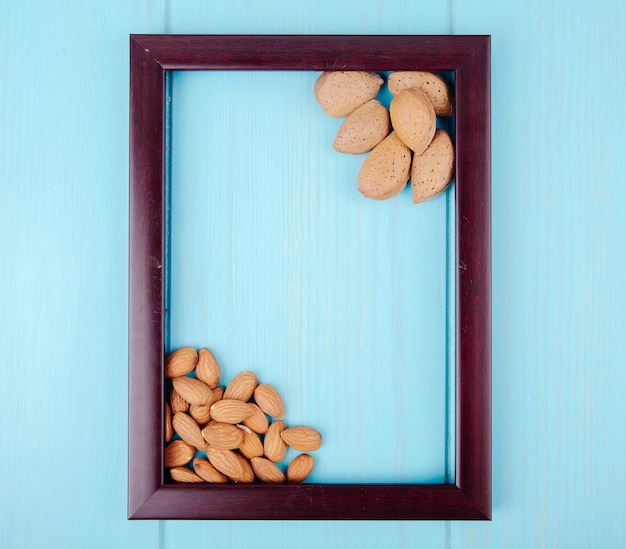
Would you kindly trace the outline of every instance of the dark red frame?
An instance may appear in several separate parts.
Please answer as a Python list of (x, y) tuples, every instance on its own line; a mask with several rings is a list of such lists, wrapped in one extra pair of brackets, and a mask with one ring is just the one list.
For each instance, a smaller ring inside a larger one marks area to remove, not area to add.
[[(129, 455), (128, 518), (136, 519), (491, 519), (491, 282), (490, 197), (490, 36), (184, 35), (130, 35), (130, 288), (129, 317)], [(402, 70), (455, 71), (456, 202), (456, 473), (455, 484), (427, 485), (384, 484), (204, 485), (165, 484), (163, 463), (165, 240), (165, 99), (167, 70), (354, 70), (383, 71)]]

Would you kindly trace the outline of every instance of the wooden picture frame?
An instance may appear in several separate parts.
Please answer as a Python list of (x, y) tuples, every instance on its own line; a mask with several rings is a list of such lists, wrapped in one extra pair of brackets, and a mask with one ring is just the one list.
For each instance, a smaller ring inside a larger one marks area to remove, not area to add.
[[(130, 218), (129, 327), (129, 438), (128, 515), (129, 519), (491, 519), (491, 284), (490, 191), (490, 36), (226, 35), (130, 35)], [(349, 70), (384, 71), (402, 70), (453, 71), (455, 80), (456, 204), (456, 468), (454, 484), (322, 484), (276, 485), (254, 484), (203, 485), (165, 484), (163, 463), (165, 246), (166, 110), (166, 72), (187, 70), (297, 70), (304, 71)]]

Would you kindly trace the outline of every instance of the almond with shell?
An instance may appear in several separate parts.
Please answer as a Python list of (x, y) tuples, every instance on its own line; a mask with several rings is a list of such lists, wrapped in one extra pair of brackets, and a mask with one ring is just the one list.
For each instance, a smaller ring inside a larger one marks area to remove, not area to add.
[(454, 175), (455, 155), (454, 146), (447, 132), (442, 129), (437, 129), (435, 136), (427, 149), (420, 155), (414, 155), (411, 168), (412, 200), (414, 204), (420, 203), (432, 198), (444, 191), (450, 184)]
[(209, 387), (213, 388), (219, 385), (221, 377), (221, 370), (220, 366), (212, 352), (205, 347), (198, 351), (198, 362), (196, 368), (196, 377), (209, 386)]
[(417, 88), (409, 88), (401, 91), (391, 100), (390, 107), (391, 122), (395, 132), (402, 142), (416, 154), (420, 154), (424, 152), (434, 137), (436, 126), (436, 117), (434, 109), (427, 95)]
[(293, 459), (289, 465), (287, 471), (287, 481), (294, 483), (299, 483), (304, 481), (311, 473), (314, 467), (315, 461), (311, 455), (307, 454), (300, 454)]
[(250, 416), (253, 411), (250, 404), (247, 403), (240, 400), (223, 398), (211, 406), (210, 411), (212, 419), (219, 422), (235, 424), (243, 422), (246, 418)]
[(264, 447), (259, 435), (244, 425), (238, 425), (243, 434), (243, 439), (238, 449), (243, 456), (249, 459), (261, 456), (264, 454)]
[(188, 412), (191, 417), (195, 420), (198, 425), (204, 425), (208, 423), (211, 419), (210, 410), (210, 405), (190, 405)]
[(264, 412), (260, 409), (258, 405), (253, 403), (248, 403), (251, 409), (251, 413), (243, 422), (244, 425), (253, 431), (259, 434), (265, 434), (269, 426), (269, 422)]
[(236, 375), (227, 386), (224, 392), (223, 399), (229, 399), (240, 400), (246, 402), (250, 399), (259, 383), (257, 375), (250, 371), (243, 371)]
[(170, 378), (184, 376), (193, 371), (197, 364), (198, 360), (198, 355), (196, 350), (194, 347), (186, 346), (175, 350), (166, 357), (165, 364), (165, 377)]
[(206, 444), (199, 426), (190, 416), (182, 412), (175, 413), (172, 421), (175, 432), (179, 435), (182, 440), (199, 449), (203, 449), (206, 445)]
[(206, 451), (208, 459), (213, 466), (232, 481), (236, 483), (252, 483), (254, 480), (254, 473), (250, 464), (245, 458), (238, 453), (232, 450), (227, 450), (209, 446)]
[(216, 469), (207, 459), (201, 458), (195, 458), (193, 461), (193, 466), (195, 473), (205, 481), (211, 483), (228, 483), (229, 481), (228, 477)]
[(366, 102), (376, 97), (383, 83), (383, 78), (374, 72), (354, 71), (325, 71), (317, 79), (314, 88), (314, 94), (318, 102), (326, 114), (334, 118), (346, 117)]
[(172, 379), (173, 388), (180, 396), (190, 404), (201, 405), (211, 404), (212, 398), (212, 391), (206, 384), (199, 380), (194, 378), (184, 376), (182, 377), (177, 377)]
[(281, 434), (286, 427), (284, 420), (277, 420), (271, 424), (265, 434), (264, 441), (264, 455), (270, 460), (274, 462), (279, 462), (283, 460), (287, 451), (287, 445), (282, 438)]
[(224, 423), (216, 421), (212, 421), (201, 430), (204, 439), (209, 445), (224, 449), (237, 449), (242, 444), (244, 437), (244, 432), (234, 424)]
[(170, 469), (170, 474), (173, 480), (178, 482), (191, 483), (203, 483), (204, 481), (200, 476), (186, 467), (174, 467)]
[(431, 102), (437, 116), (441, 116), (448, 117), (453, 115), (453, 107), (451, 95), (447, 84), (444, 79), (440, 76), (430, 72), (418, 71), (395, 71), (390, 74), (388, 78), (388, 89), (393, 95), (397, 95), (402, 90), (410, 88), (417, 88), (424, 92)]
[(276, 484), (284, 483), (286, 479), (284, 474), (275, 463), (264, 457), (253, 457), (250, 461), (253, 470), (257, 478), (262, 482)]
[(187, 412), (190, 406), (189, 402), (184, 399), (174, 388), (172, 388), (169, 399), (172, 413), (183, 412)]
[(362, 154), (371, 150), (391, 132), (389, 111), (378, 100), (372, 99), (360, 106), (348, 116), (339, 128), (332, 146), (338, 152), (349, 154)]
[(254, 392), (254, 399), (261, 411), (270, 416), (276, 418), (283, 418), (285, 415), (285, 407), (284, 402), (279, 392), (275, 388), (275, 387), (267, 383), (259, 385)]
[(176, 467), (185, 465), (193, 459), (195, 452), (195, 448), (191, 445), (182, 440), (177, 439), (167, 445), (164, 450), (164, 463), (165, 467)]
[(286, 445), (302, 452), (308, 452), (317, 450), (321, 446), (322, 438), (320, 433), (316, 430), (310, 427), (304, 426), (294, 426), (283, 430), (280, 434), (282, 439)]

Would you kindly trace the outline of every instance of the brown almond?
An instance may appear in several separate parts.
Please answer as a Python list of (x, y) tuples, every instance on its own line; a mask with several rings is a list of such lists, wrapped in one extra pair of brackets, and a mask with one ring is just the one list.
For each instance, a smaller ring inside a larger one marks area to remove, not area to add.
[(347, 117), (338, 130), (332, 146), (338, 152), (349, 154), (362, 154), (371, 150), (389, 134), (391, 130), (389, 112), (379, 101), (372, 99), (359, 107)]
[(393, 98), (390, 104), (390, 115), (393, 128), (402, 142), (416, 154), (422, 154), (431, 142), (436, 130), (436, 116), (432, 104), (424, 92), (416, 88), (409, 88), (401, 91)]
[(443, 192), (450, 184), (454, 175), (455, 155), (454, 146), (447, 132), (442, 129), (437, 129), (435, 136), (427, 149), (420, 155), (414, 155), (411, 170), (412, 200), (414, 204), (423, 202)]
[(194, 472), (189, 469), (185, 467), (175, 467), (170, 469), (170, 474), (173, 480), (178, 482), (193, 483), (201, 483), (205, 481)]
[(165, 467), (176, 467), (185, 465), (191, 461), (195, 453), (195, 448), (191, 445), (182, 440), (177, 440), (173, 441), (164, 448), (164, 463)]
[(261, 384), (254, 390), (254, 399), (259, 408), (266, 414), (275, 418), (283, 418), (285, 415), (285, 407), (284, 402), (280, 394), (272, 385), (265, 383), (266, 384)]
[(313, 457), (308, 454), (301, 454), (296, 456), (289, 465), (287, 471), (287, 479), (289, 482), (298, 483), (302, 482), (309, 476), (313, 469), (315, 461)]
[(169, 442), (173, 437), (172, 414), (171, 408), (169, 404), (165, 401), (165, 408), (164, 413), (165, 423), (164, 428), (165, 442)]
[(285, 444), (301, 452), (308, 452), (317, 450), (321, 445), (322, 438), (320, 433), (316, 430), (310, 427), (304, 426), (295, 426), (283, 430), (280, 434)]
[(219, 471), (206, 459), (200, 458), (193, 459), (193, 468), (197, 475), (207, 482), (212, 483), (228, 483), (229, 481), (228, 477)]
[(275, 463), (263, 457), (254, 457), (250, 460), (253, 471), (258, 479), (265, 483), (271, 483), (275, 484), (284, 483), (286, 479), (284, 474)]
[(244, 437), (244, 432), (235, 425), (216, 421), (212, 421), (202, 429), (202, 435), (205, 441), (210, 445), (224, 449), (236, 449), (242, 444)]
[(196, 377), (212, 388), (213, 388), (219, 385), (221, 377), (221, 370), (220, 366), (212, 352), (208, 348), (203, 348), (198, 351), (198, 362), (196, 368)]
[(204, 425), (208, 423), (211, 419), (210, 410), (210, 405), (190, 405), (188, 413), (195, 420), (198, 425)]
[(239, 452), (245, 457), (249, 459), (264, 455), (264, 448), (259, 435), (244, 425), (237, 426), (242, 430), (243, 436), (243, 440), (239, 447)]
[(207, 449), (207, 456), (210, 462), (215, 468), (234, 482), (239, 483), (252, 483), (254, 480), (254, 473), (250, 464), (244, 457), (232, 450), (227, 450), (209, 446)]
[(264, 454), (270, 461), (279, 462), (283, 460), (287, 451), (287, 444), (282, 440), (281, 433), (286, 427), (284, 420), (277, 420), (269, 426), (264, 438)]
[(377, 73), (358, 71), (326, 71), (321, 74), (316, 81), (314, 88), (314, 94), (321, 107), (327, 115), (336, 118), (347, 116), (366, 102), (376, 97), (383, 83), (383, 79)]
[(393, 95), (397, 95), (401, 90), (409, 88), (417, 88), (424, 92), (432, 103), (436, 115), (448, 117), (453, 115), (453, 108), (451, 95), (447, 84), (443, 78), (431, 72), (417, 71), (395, 71), (390, 74), (388, 78), (388, 89)]
[(259, 383), (257, 376), (252, 371), (244, 371), (237, 374), (226, 388), (224, 392), (223, 399), (231, 399), (240, 400), (246, 402), (250, 399)]
[(173, 387), (169, 397), (172, 413), (183, 412), (187, 412), (189, 408), (189, 402), (184, 399)]
[(165, 377), (168, 378), (183, 376), (191, 372), (195, 368), (198, 361), (198, 355), (196, 349), (189, 346), (178, 348), (166, 357), (165, 366)]
[(253, 403), (249, 403), (252, 411), (250, 415), (244, 420), (243, 424), (250, 429), (255, 432), (259, 434), (265, 434), (269, 426), (269, 422), (265, 414), (259, 407), (259, 406)]
[(211, 404), (212, 396), (212, 392), (210, 388), (200, 380), (193, 378), (184, 376), (182, 377), (177, 377), (172, 379), (172, 383), (175, 390), (178, 394), (190, 404), (201, 405)]
[(203, 449), (206, 445), (206, 444), (199, 426), (190, 416), (182, 412), (175, 413), (172, 421), (174, 429), (180, 438), (189, 444), (199, 449)]
[(411, 151), (398, 137), (396, 132), (392, 132), (367, 155), (360, 169), (357, 179), (357, 187), (360, 193), (365, 197), (377, 200), (385, 200), (397, 195), (405, 188), (410, 176)]
[(235, 424), (243, 422), (253, 411), (251, 407), (248, 403), (234, 399), (222, 399), (211, 406), (210, 412), (212, 419), (219, 422)]

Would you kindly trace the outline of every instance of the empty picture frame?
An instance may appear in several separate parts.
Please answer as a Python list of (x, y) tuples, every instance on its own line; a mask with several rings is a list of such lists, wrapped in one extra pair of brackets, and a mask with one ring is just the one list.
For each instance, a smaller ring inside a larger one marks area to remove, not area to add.
[[(133, 519), (460, 519), (489, 520), (491, 516), (491, 293), (490, 172), (490, 36), (328, 35), (130, 35), (130, 242), (129, 247), (129, 433), (128, 518)], [(166, 91), (167, 72), (189, 70), (323, 71), (328, 70), (392, 71), (397, 70), (446, 71), (454, 72), (456, 169), (455, 185), (456, 219), (455, 300), (456, 312), (456, 456), (455, 479), (452, 484), (259, 484), (194, 485), (165, 483), (163, 460), (165, 271)]]

